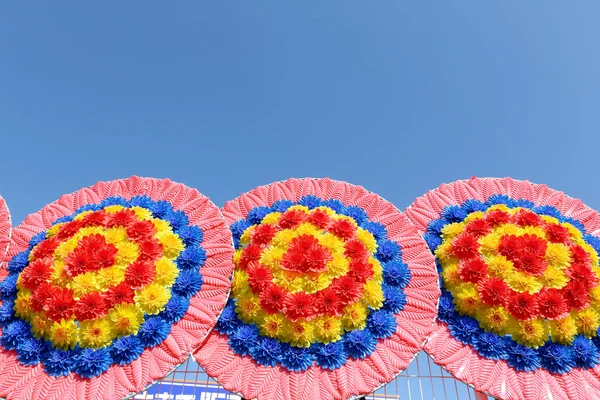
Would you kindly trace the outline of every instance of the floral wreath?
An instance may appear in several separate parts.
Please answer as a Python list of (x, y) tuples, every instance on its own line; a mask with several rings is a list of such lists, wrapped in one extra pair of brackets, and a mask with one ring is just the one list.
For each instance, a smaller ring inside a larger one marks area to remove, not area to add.
[(600, 251), (600, 215), (582, 203), (544, 186), (510, 179), (473, 179), (444, 185), (416, 200), (406, 211), (407, 217), (424, 233), (424, 237), (436, 258), (442, 290), (439, 306), (437, 330), (431, 335), (425, 348), (438, 364), (444, 367), (456, 377), (493, 396), (504, 399), (535, 399), (556, 398), (585, 399), (600, 396), (600, 360), (598, 356), (600, 345), (600, 295), (598, 255)]
[(140, 391), (168, 373), (200, 345), (212, 327), (225, 304), (233, 270), (230, 232), (217, 207), (195, 190), (167, 180), (133, 177), (129, 179), (103, 182), (63, 197), (27, 218), (14, 232), (6, 269), (0, 270), (0, 327), (0, 362), (4, 376), (0, 384), (0, 395), (12, 399), (78, 398), (82, 399), (121, 398)]
[(236, 251), (234, 257), (235, 269), (230, 298), (213, 332), (195, 356), (199, 363), (228, 390), (241, 393), (244, 398), (341, 399), (371, 392), (405, 369), (422, 347), (425, 338), (432, 330), (439, 290), (433, 260), (417, 231), (394, 206), (360, 187), (327, 179), (293, 179), (255, 189), (226, 204), (222, 210), (231, 227)]

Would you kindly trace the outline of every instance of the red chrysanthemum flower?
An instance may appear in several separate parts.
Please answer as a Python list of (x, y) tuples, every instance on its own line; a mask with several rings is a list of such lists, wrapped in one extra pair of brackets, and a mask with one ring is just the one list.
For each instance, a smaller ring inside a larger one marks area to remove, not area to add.
[(129, 208), (125, 208), (114, 213), (108, 215), (106, 223), (106, 226), (111, 227), (126, 227), (133, 223), (133, 222), (138, 221), (135, 211)]
[(305, 261), (304, 254), (300, 251), (292, 251), (288, 250), (288, 252), (284, 256), (282, 260), (280, 265), (282, 269), (290, 271), (300, 272), (304, 272), (303, 265)]
[(38, 258), (52, 257), (54, 252), (60, 243), (60, 241), (56, 237), (52, 237), (44, 240), (35, 247), (33, 251), (33, 257), (37, 259)]
[(564, 317), (568, 312), (567, 304), (564, 298), (561, 294), (559, 290), (553, 289), (544, 289), (538, 293), (538, 308), (541, 316), (548, 319), (559, 319)]
[(350, 239), (355, 233), (357, 229), (355, 225), (354, 225), (349, 221), (345, 219), (339, 219), (341, 220), (334, 221), (328, 231), (339, 237), (345, 240)]
[(290, 320), (294, 321), (300, 318), (309, 318), (315, 315), (316, 309), (315, 299), (313, 295), (308, 294), (304, 292), (298, 292), (296, 293), (286, 295), (283, 305), (284, 306), (285, 314)]
[(589, 265), (591, 262), (591, 258), (587, 251), (580, 246), (578, 245), (572, 245), (570, 248), (572, 256), (573, 262), (573, 264), (580, 264)]
[(140, 288), (152, 282), (156, 274), (156, 270), (153, 262), (145, 261), (136, 261), (128, 266), (125, 275), (125, 283), (130, 287), (134, 289)]
[(483, 259), (476, 257), (462, 261), (459, 266), (459, 274), (462, 280), (467, 282), (478, 283), (479, 281), (487, 276), (487, 266)]
[(128, 237), (136, 241), (150, 238), (157, 233), (156, 229), (151, 221), (143, 220), (135, 220), (127, 225), (126, 229)]
[(59, 240), (63, 241), (72, 237), (84, 226), (82, 221), (75, 220), (66, 223), (61, 226), (55, 237)]
[(113, 245), (108, 243), (103, 246), (97, 250), (94, 256), (94, 260), (95, 268), (98, 269), (109, 267), (113, 265), (115, 261), (115, 257), (118, 251), (118, 249)]
[(508, 259), (512, 260), (517, 259), (520, 255), (522, 250), (521, 243), (518, 238), (514, 235), (503, 235), (500, 239), (498, 250), (499, 254), (504, 256)]
[(465, 232), (470, 235), (477, 237), (481, 237), (491, 232), (492, 228), (489, 222), (483, 219), (476, 219), (468, 224), (465, 228)]
[(538, 305), (535, 297), (528, 293), (519, 293), (513, 292), (509, 297), (506, 306), (507, 310), (516, 318), (522, 320), (527, 320), (536, 317), (538, 314)]
[(105, 294), (105, 300), (108, 308), (111, 308), (118, 304), (125, 303), (134, 303), (134, 290), (128, 286), (126, 282), (124, 282), (109, 288)]
[(350, 240), (345, 243), (345, 248), (344, 255), (353, 259), (367, 258), (368, 252), (364, 244), (357, 240)]
[(33, 292), (43, 283), (47, 282), (51, 274), (51, 267), (53, 264), (53, 259), (50, 257), (40, 259), (36, 259), (30, 263), (23, 271), (20, 276), (20, 279), (23, 286)]
[(252, 233), (252, 242), (258, 245), (265, 245), (269, 243), (273, 238), (277, 232), (277, 227), (272, 224), (264, 224), (256, 226)]
[(546, 224), (545, 229), (548, 240), (552, 243), (560, 243), (568, 245), (571, 241), (569, 230), (563, 226), (556, 224)]
[(327, 263), (333, 259), (329, 250), (319, 244), (318, 240), (312, 236), (308, 235), (300, 235), (292, 240), (289, 248), (282, 260), (281, 267), (286, 270), (304, 273), (311, 272), (318, 272), (325, 271)]
[(66, 288), (55, 288), (52, 294), (45, 304), (43, 308), (49, 318), (55, 321), (59, 321), (62, 319), (69, 319), (73, 314), (74, 308), (76, 303), (73, 297), (73, 290)]
[(252, 243), (245, 247), (241, 255), (239, 262), (239, 267), (245, 270), (250, 263), (257, 262), (260, 260), (262, 252), (262, 248), (256, 244)]
[(494, 227), (499, 225), (502, 224), (510, 222), (511, 218), (510, 214), (507, 213), (501, 210), (492, 210), (487, 213), (485, 217), (485, 220)]
[(319, 314), (333, 316), (341, 316), (343, 309), (343, 305), (340, 300), (335, 291), (331, 288), (327, 288), (319, 292), (317, 296), (318, 300), (317, 306)]
[(453, 254), (460, 259), (464, 259), (477, 256), (479, 249), (479, 244), (477, 238), (469, 234), (463, 233), (452, 240), (452, 254)]
[(104, 210), (100, 210), (95, 212), (94, 212), (85, 216), (82, 221), (84, 226), (105, 226), (107, 222), (108, 215)]
[(84, 273), (88, 271), (88, 266), (92, 264), (93, 260), (90, 254), (86, 252), (80, 251), (75, 251), (69, 254), (65, 258), (65, 265), (64, 270), (67, 276), (72, 277)]
[(521, 244), (522, 252), (535, 255), (539, 257), (544, 257), (546, 252), (547, 246), (547, 242), (542, 238), (534, 234), (533, 235), (526, 234), (518, 238), (518, 239)]
[(153, 238), (145, 240), (139, 241), (138, 244), (140, 251), (140, 255), (138, 260), (149, 261), (155, 261), (162, 255), (163, 249), (163, 245), (157, 240)]
[(478, 288), (479, 296), (484, 303), (488, 305), (493, 306), (505, 305), (509, 295), (510, 290), (506, 283), (502, 279), (498, 278), (486, 278), (480, 280), (478, 284)]
[(519, 226), (538, 226), (542, 225), (543, 221), (539, 215), (529, 210), (521, 209), (513, 216), (514, 223)]
[(339, 298), (343, 304), (347, 304), (358, 300), (361, 296), (361, 292), (362, 284), (357, 283), (352, 277), (348, 276), (343, 276), (333, 280), (330, 286), (331, 289), (336, 292)]
[(574, 263), (571, 268), (566, 271), (567, 275), (574, 281), (581, 283), (585, 288), (590, 289), (594, 288), (598, 283), (598, 278), (592, 269), (591, 270), (590, 264)]
[(539, 276), (543, 275), (544, 271), (545, 271), (547, 266), (547, 261), (543, 258), (538, 255), (524, 252), (517, 258), (512, 260), (516, 270), (520, 270), (532, 275)]
[(308, 249), (305, 254), (306, 270), (308, 272), (321, 272), (327, 270), (327, 263), (333, 260), (333, 257), (328, 249), (318, 244), (317, 244)]
[(368, 260), (368, 258), (352, 259), (349, 266), (348, 276), (352, 277), (357, 283), (364, 283), (374, 275), (373, 266)]
[(248, 282), (253, 292), (258, 294), (262, 292), (266, 287), (270, 285), (273, 278), (271, 271), (257, 263), (253, 263), (248, 269)]
[(302, 210), (288, 210), (281, 215), (279, 219), (278, 224), (281, 229), (290, 229), (295, 227), (299, 225), (306, 220), (307, 216), (306, 212)]
[(588, 307), (591, 301), (591, 299), (588, 290), (585, 285), (580, 282), (573, 280), (571, 280), (565, 287), (561, 289), (561, 293), (566, 301), (567, 305), (571, 309), (582, 310)]
[(82, 296), (76, 304), (74, 308), (74, 314), (78, 321), (83, 321), (83, 320), (100, 318), (106, 315), (108, 311), (107, 302), (103, 294), (96, 292), (88, 293)]
[(273, 284), (269, 284), (259, 295), (260, 301), (260, 305), (262, 309), (266, 312), (270, 314), (275, 314), (280, 312), (283, 306), (283, 303), (286, 297), (287, 293), (285, 290), (278, 286)]
[(320, 229), (327, 229), (333, 221), (329, 216), (326, 211), (322, 210), (315, 210), (308, 216), (308, 222), (309, 222)]
[(47, 300), (52, 297), (55, 291), (54, 287), (48, 283), (41, 283), (32, 294), (30, 298), (30, 302), (32, 310), (36, 312), (40, 312), (44, 310)]

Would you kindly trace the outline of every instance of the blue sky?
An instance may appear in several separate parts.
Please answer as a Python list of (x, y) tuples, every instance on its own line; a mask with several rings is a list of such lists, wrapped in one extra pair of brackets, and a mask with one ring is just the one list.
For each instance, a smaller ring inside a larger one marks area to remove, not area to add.
[(327, 176), (365, 186), (405, 209), (416, 197), (444, 182), (475, 176), (509, 176), (547, 184), (600, 209), (600, 181), (596, 176), (600, 101), (599, 2), (430, 2), (370, 1), (282, 2), (268, 1), (160, 2), (65, 2), (2, 3), (0, 14), (0, 123), (1, 151), (0, 193), (8, 202), (16, 222), (67, 192), (105, 180), (136, 175), (167, 177), (199, 189), (218, 205), (256, 186), (294, 176)]

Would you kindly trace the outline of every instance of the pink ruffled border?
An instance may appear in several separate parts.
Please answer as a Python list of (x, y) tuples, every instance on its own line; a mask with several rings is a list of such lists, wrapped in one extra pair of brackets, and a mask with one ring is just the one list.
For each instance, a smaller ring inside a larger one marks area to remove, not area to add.
[(408, 263), (412, 273), (411, 282), (405, 290), (407, 297), (407, 306), (397, 315), (398, 327), (396, 332), (391, 338), (381, 341), (372, 355), (362, 360), (349, 360), (345, 366), (335, 371), (329, 371), (315, 365), (304, 372), (291, 372), (281, 367), (266, 367), (256, 364), (249, 356), (239, 357), (229, 348), (226, 336), (213, 331), (203, 346), (193, 355), (207, 372), (228, 390), (242, 394), (244, 398), (265, 400), (276, 399), (295, 400), (334, 399), (339, 400), (370, 392), (390, 381), (410, 364), (414, 357), (422, 348), (425, 338), (432, 331), (439, 296), (438, 277), (432, 256), (416, 228), (393, 205), (361, 187), (327, 179), (307, 179), (289, 180), (259, 187), (225, 204), (222, 211), (227, 221), (232, 223), (246, 216), (249, 210), (257, 206), (272, 205), (276, 200), (287, 199), (297, 202), (302, 196), (311, 194), (326, 199), (338, 199), (347, 205), (357, 205), (366, 210), (370, 219), (384, 224), (388, 230), (390, 238), (402, 245), (404, 261)]
[[(37, 233), (48, 229), (53, 221), (63, 216), (71, 214), (82, 205), (97, 203), (110, 196), (121, 196), (129, 199), (136, 195), (146, 195), (155, 200), (168, 200), (176, 209), (184, 211), (192, 223), (201, 227), (204, 233), (203, 247), (207, 253), (207, 260), (201, 271), (204, 281), (202, 288), (190, 301), (190, 307), (182, 319), (174, 325), (168, 338), (160, 345), (146, 350), (136, 361), (124, 366), (111, 366), (109, 370), (96, 378), (82, 379), (73, 374), (58, 378), (47, 375), (40, 364), (34, 367), (24, 366), (18, 362), (14, 351), (0, 350), (0, 397), (25, 400), (36, 399), (77, 400), (118, 399), (143, 390), (147, 386), (162, 378), (176, 366), (182, 363), (203, 341), (213, 327), (226, 302), (230, 286), (230, 279), (233, 272), (233, 250), (231, 233), (218, 207), (196, 190), (166, 179), (142, 178), (133, 176), (129, 179), (100, 182), (91, 187), (81, 189), (71, 194), (63, 195), (59, 200), (28, 216), (23, 223), (14, 229), (8, 259), (27, 248), (28, 241)], [(8, 274), (3, 267), (0, 271), (0, 280)]]
[[(448, 370), (452, 375), (479, 390), (501, 399), (563, 399), (567, 400), (600, 398), (600, 366), (587, 370), (576, 368), (569, 373), (561, 375), (555, 375), (541, 369), (531, 372), (516, 371), (503, 360), (493, 361), (480, 356), (473, 348), (458, 341), (452, 337), (446, 325), (438, 321), (436, 329), (428, 339), (425, 349), (437, 364)], [(494, 194), (503, 194), (515, 199), (525, 198), (539, 205), (551, 205), (560, 210), (563, 214), (580, 220), (585, 226), (588, 232), (596, 236), (600, 236), (600, 213), (584, 205), (580, 200), (569, 197), (544, 185), (506, 178), (470, 178), (472, 179), (445, 184), (417, 199), (405, 210), (405, 214), (423, 233), (430, 221), (439, 218), (442, 209), (448, 205), (459, 205), (468, 199), (486, 200)]]
[(0, 196), (0, 268), (3, 264), (3, 261), (8, 251), (10, 243), (12, 231), (12, 227), (11, 216), (7, 205), (5, 200)]

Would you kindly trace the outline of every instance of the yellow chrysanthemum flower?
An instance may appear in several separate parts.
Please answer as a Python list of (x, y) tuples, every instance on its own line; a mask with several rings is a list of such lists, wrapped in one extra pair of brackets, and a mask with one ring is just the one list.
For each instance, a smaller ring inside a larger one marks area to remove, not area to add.
[(181, 239), (178, 235), (172, 232), (166, 231), (156, 233), (155, 237), (163, 246), (163, 251), (164, 255), (170, 258), (174, 259), (178, 257), (180, 253), (185, 249), (185, 245)]
[(511, 319), (510, 314), (502, 307), (499, 306), (495, 307), (484, 307), (480, 308), (477, 312), (477, 318), (480, 323), (480, 325), (484, 330), (493, 332), (499, 334), (504, 334)]
[[(290, 243), (294, 238), (298, 236), (296, 232), (288, 229), (284, 229), (276, 233), (271, 242), (272, 246), (276, 246), (285, 250), (289, 247)], [(239, 243), (246, 244), (241, 242), (241, 238)]]
[(173, 285), (179, 273), (177, 266), (174, 261), (169, 259), (165, 257), (161, 257), (160, 259), (155, 262), (155, 267), (156, 271), (155, 282), (161, 285), (168, 286)]
[(323, 316), (317, 318), (314, 322), (315, 328), (316, 338), (319, 342), (324, 344), (340, 340), (341, 336), (344, 332), (342, 322), (339, 318), (328, 316)]
[(520, 235), (524, 234), (524, 231), (520, 228), (512, 224), (503, 224), (501, 225), (495, 229), (493, 234), (498, 237), (501, 237), (505, 235)]
[(232, 290), (233, 294), (237, 297), (246, 292), (250, 290), (247, 282), (248, 276), (246, 272), (240, 269), (236, 269), (233, 276), (232, 281)]
[(99, 348), (110, 344), (114, 338), (114, 334), (111, 328), (111, 323), (105, 318), (100, 319), (79, 322), (79, 340), (82, 346), (86, 347)]
[(94, 212), (92, 210), (88, 210), (80, 213), (72, 219), (76, 221), (80, 221), (82, 220), (88, 215)]
[(499, 255), (492, 256), (486, 257), (485, 256), (485, 260), (488, 266), (488, 271), (491, 276), (498, 277), (503, 277), (514, 269), (513, 263), (503, 256)]
[(64, 319), (59, 322), (55, 322), (51, 325), (49, 333), (50, 340), (53, 344), (56, 347), (64, 350), (69, 349), (73, 349), (77, 343), (77, 326), (73, 319), (65, 320)]
[(454, 264), (447, 264), (443, 266), (442, 274), (442, 278), (447, 289), (452, 290), (462, 283), (462, 279), (460, 277), (459, 271), (458, 264), (452, 263)]
[(453, 301), (456, 307), (456, 310), (462, 315), (475, 316), (477, 311), (481, 304), (481, 300), (478, 293), (476, 286), (470, 283), (463, 283), (456, 288), (454, 292), (454, 297)]
[(144, 313), (154, 315), (162, 311), (172, 295), (169, 289), (157, 283), (152, 283), (139, 290), (136, 290), (134, 299), (136, 303)]
[(102, 290), (106, 289), (112, 286), (116, 286), (117, 285), (125, 280), (125, 273), (126, 269), (125, 266), (119, 266), (121, 265), (99, 270), (96, 274), (96, 279), (99, 289)]
[(442, 265), (456, 263), (459, 261), (452, 253), (452, 247), (450, 242), (443, 242), (435, 251), (435, 255), (442, 264)]
[(383, 274), (383, 269), (380, 262), (376, 258), (372, 257), (369, 257), (369, 262), (372, 266), (373, 270), (373, 280), (379, 283), (383, 282), (382, 272)]
[(128, 335), (136, 333), (139, 331), (140, 327), (144, 320), (143, 312), (138, 307), (133, 304), (119, 304), (109, 311), (109, 315), (114, 333), (118, 336)]
[(559, 224), (559, 220), (557, 218), (545, 215), (542, 215), (541, 217), (544, 222), (551, 224)]
[(345, 246), (344, 241), (341, 240), (336, 236), (330, 233), (325, 233), (317, 237), (319, 244), (326, 248), (333, 254), (343, 254), (345, 250)]
[(15, 300), (13, 308), (15, 312), (16, 316), (24, 320), (30, 320), (34, 313), (31, 307), (30, 299), (31, 295), (29, 291), (24, 290), (20, 290), (17, 294), (17, 298)]
[(151, 221), (157, 231), (157, 232), (172, 231), (171, 226), (169, 222), (161, 219), (153, 218)]
[(541, 277), (541, 281), (543, 285), (547, 288), (554, 288), (559, 289), (567, 285), (569, 279), (563, 271), (554, 267), (549, 266), (544, 272), (543, 276)]
[(500, 241), (500, 235), (493, 233), (483, 237), (479, 239), (481, 253), (486, 257), (496, 255), (497, 253)]
[(128, 242), (128, 237), (125, 229), (121, 227), (116, 228), (112, 228), (106, 230), (101, 233), (104, 237), (107, 243), (113, 244), (119, 247), (122, 242)]
[(461, 222), (462, 223), (452, 223), (444, 226), (441, 231), (443, 240), (451, 240), (458, 235), (463, 232), (465, 225), (465, 224)]
[(261, 335), (270, 337), (278, 339), (282, 337), (285, 330), (288, 329), (289, 321), (287, 321), (283, 315), (279, 314), (267, 314), (259, 325), (259, 330)]
[[(96, 273), (88, 272), (76, 276), (66, 285), (73, 290), (75, 297), (80, 297), (85, 294), (98, 291), (101, 288), (98, 282)], [(103, 272), (101, 269), (99, 272)]]
[(289, 206), (288, 210), (299, 210), (303, 211), (307, 213), (310, 211), (308, 207), (303, 205), (294, 205), (290, 207)]
[(47, 231), (46, 238), (47, 236), (47, 238), (55, 236), (59, 231), (64, 224), (65, 223), (59, 223), (54, 225)]
[(153, 215), (151, 211), (145, 208), (144, 208), (137, 206), (133, 206), (135, 207), (131, 207), (131, 208), (139, 219), (144, 220), (151, 220), (153, 219)]
[(592, 267), (597, 267), (599, 262), (598, 258), (598, 254), (594, 248), (586, 242), (585, 242), (580, 245), (584, 248), (585, 251), (589, 253), (592, 263)]
[(553, 341), (558, 343), (565, 344), (571, 344), (574, 338), (577, 334), (577, 326), (574, 319), (572, 317), (568, 316), (564, 318), (559, 320), (553, 320), (549, 321), (550, 334)]
[(547, 243), (547, 247), (546, 251), (545, 258), (549, 266), (559, 269), (564, 269), (568, 268), (571, 262), (571, 253), (568, 247), (562, 244), (558, 243)]
[(513, 339), (520, 343), (521, 343), (528, 347), (536, 348), (542, 346), (547, 341), (549, 332), (548, 327), (545, 321), (540, 319), (531, 319), (533, 320), (519, 321), (518, 323), (518, 327), (512, 335)]
[(521, 232), (520, 232), (519, 236), (525, 235), (525, 234), (538, 236), (539, 237), (543, 239), (546, 239), (546, 233), (544, 229), (540, 227), (536, 226), (528, 226), (526, 227), (520, 228)]
[(53, 322), (46, 316), (44, 312), (36, 313), (32, 315), (30, 320), (32, 328), (32, 331), (35, 337), (39, 339), (44, 338), (49, 338), (50, 329), (53, 324)]
[(263, 218), (262, 223), (269, 224), (277, 224), (281, 215), (281, 213), (279, 212), (272, 212), (268, 214)]
[(320, 229), (309, 223), (302, 223), (295, 229), (298, 235), (309, 235), (314, 237), (318, 237), (321, 233)]
[(509, 287), (515, 291), (521, 293), (525, 292), (532, 293), (537, 293), (543, 288), (543, 284), (536, 277), (532, 276), (520, 271), (513, 270), (508, 272), (504, 274), (504, 278)]
[(578, 332), (584, 335), (589, 338), (596, 336), (597, 331), (600, 324), (600, 315), (595, 310), (591, 308), (587, 308), (587, 309), (574, 313), (574, 317)]
[(512, 209), (507, 206), (508, 205), (502, 204), (496, 204), (489, 207), (488, 211), (499, 210), (503, 211), (508, 212)]
[(385, 299), (381, 285), (371, 279), (364, 284), (363, 299), (367, 305), (376, 310), (382, 307)]
[(253, 225), (246, 229), (242, 234), (240, 238), (240, 244), (244, 246), (249, 244), (251, 240), (253, 231), (254, 231), (255, 226)]
[(373, 235), (368, 231), (361, 228), (357, 228), (356, 236), (360, 242), (364, 245), (368, 252), (373, 253), (375, 253), (377, 249), (377, 242)]
[(600, 286), (597, 286), (592, 289), (591, 289), (590, 293), (594, 308), (596, 309), (600, 308)]
[(476, 211), (471, 213), (465, 218), (464, 222), (469, 223), (477, 219), (482, 219), (485, 215), (485, 213), (481, 211)]
[(77, 247), (78, 241), (73, 240), (69, 240), (64, 242), (63, 242), (57, 246), (54, 253), (55, 259), (63, 259)]
[[(233, 261), (235, 265), (239, 265), (243, 251), (243, 249), (238, 249), (234, 252)], [(262, 261), (261, 262), (262, 264)]]
[(109, 214), (112, 214), (124, 209), (124, 207), (120, 205), (112, 205), (104, 208), (105, 212)]
[(345, 330), (363, 329), (366, 324), (366, 320), (368, 312), (367, 305), (360, 301), (349, 305), (345, 307), (344, 312), (342, 318), (342, 322)]
[(580, 240), (583, 238), (581, 231), (574, 226), (567, 222), (564, 222), (559, 224), (566, 228), (567, 228), (571, 236), (575, 241)]
[(336, 277), (344, 275), (348, 272), (350, 263), (349, 259), (342, 254), (335, 253), (331, 255), (333, 256), (333, 260), (327, 263), (327, 267), (328, 271), (327, 273), (334, 277)]
[(309, 347), (315, 340), (315, 335), (314, 328), (312, 323), (300, 320), (294, 322), (290, 322), (289, 325), (284, 333), (284, 340), (289, 342), (291, 345), (299, 347)]
[(251, 293), (242, 293), (238, 298), (236, 305), (236, 312), (242, 321), (249, 323), (253, 323), (257, 321), (261, 308), (259, 304), (259, 298)]
[(122, 242), (117, 244), (118, 251), (115, 257), (115, 264), (120, 265), (127, 265), (137, 260), (140, 253), (139, 246), (133, 242)]
[[(285, 250), (283, 248), (279, 247), (270, 246), (261, 253), (260, 263), (266, 267), (274, 271), (280, 269), (280, 264), (285, 254)], [(241, 252), (240, 255), (241, 258)]]

